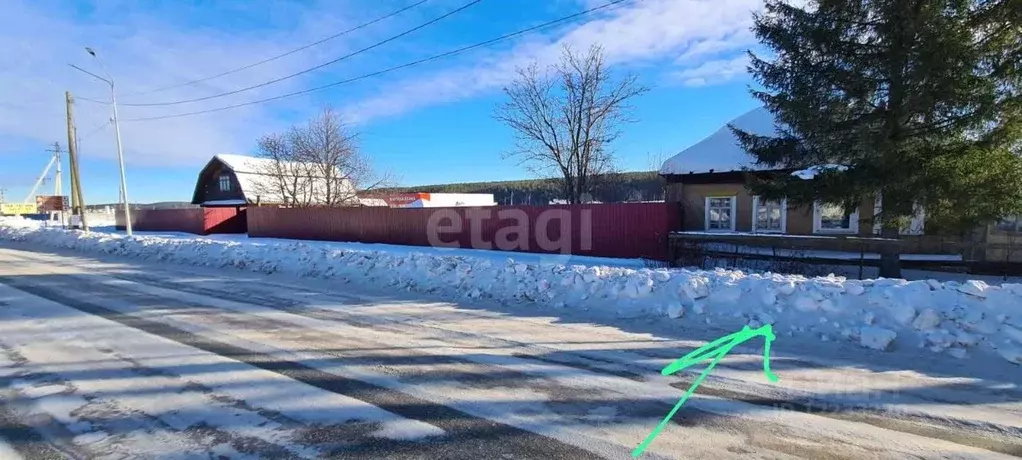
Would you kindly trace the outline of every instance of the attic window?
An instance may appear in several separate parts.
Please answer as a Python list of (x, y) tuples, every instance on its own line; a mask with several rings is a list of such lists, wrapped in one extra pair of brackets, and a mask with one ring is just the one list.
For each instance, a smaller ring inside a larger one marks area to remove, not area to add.
[(229, 175), (224, 174), (219, 176), (219, 189), (223, 192), (227, 192), (231, 191), (231, 180)]

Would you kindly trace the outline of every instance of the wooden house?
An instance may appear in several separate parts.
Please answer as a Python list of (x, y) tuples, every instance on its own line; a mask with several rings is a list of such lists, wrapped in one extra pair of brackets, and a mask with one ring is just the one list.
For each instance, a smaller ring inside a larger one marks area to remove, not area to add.
[[(683, 231), (696, 231), (736, 233), (766, 233), (800, 235), (852, 235), (867, 236), (880, 232), (872, 223), (872, 217), (882, 204), (877, 198), (864, 201), (854, 209), (823, 203), (806, 206), (789, 205), (786, 200), (772, 201), (753, 196), (746, 186), (748, 174), (793, 174), (805, 180), (812, 180), (816, 169), (837, 166), (825, 165), (800, 171), (790, 170), (764, 170), (756, 165), (752, 156), (741, 148), (737, 139), (728, 127), (724, 126), (708, 137), (665, 161), (660, 171), (667, 183), (666, 192), (667, 201), (679, 202), (684, 212)], [(774, 133), (774, 118), (765, 108), (758, 108), (742, 115), (731, 122), (736, 127), (759, 135), (769, 135)], [(904, 234), (921, 234), (923, 230), (923, 216), (920, 214)], [(752, 168), (750, 173), (742, 168)]]
[(253, 205), (276, 205), (280, 206), (342, 204), (357, 202), (355, 191), (350, 180), (342, 179), (339, 170), (329, 183), (314, 165), (306, 163), (279, 162), (268, 159), (229, 154), (218, 154), (209, 161), (199, 174), (193, 194), (192, 203), (207, 207), (237, 207)]
[[(875, 236), (880, 234), (880, 226), (872, 218), (881, 211), (883, 197), (877, 196), (865, 201), (853, 209), (822, 203), (805, 206), (789, 205), (786, 200), (770, 201), (754, 196), (746, 187), (748, 176), (759, 174), (793, 174), (804, 180), (812, 180), (818, 169), (839, 166), (823, 165), (805, 170), (766, 170), (755, 164), (754, 158), (742, 149), (732, 131), (725, 125), (708, 137), (665, 161), (659, 173), (666, 180), (666, 201), (679, 203), (684, 214), (681, 231), (723, 234), (764, 234), (812, 236)], [(968, 259), (989, 261), (1022, 262), (1022, 221), (1017, 217), (1008, 217), (977, 229), (969, 240), (950, 245)], [(920, 208), (907, 228), (901, 231), (909, 245), (915, 244), (919, 251), (927, 252), (940, 247), (950, 247), (943, 243), (946, 238), (925, 236), (925, 210)], [(760, 135), (774, 135), (774, 118), (765, 108), (757, 108), (731, 121), (735, 127)]]

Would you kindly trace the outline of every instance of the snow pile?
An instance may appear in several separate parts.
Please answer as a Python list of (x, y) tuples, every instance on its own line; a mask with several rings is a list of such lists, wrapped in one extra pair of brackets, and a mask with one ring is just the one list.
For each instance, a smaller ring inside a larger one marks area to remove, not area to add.
[(815, 166), (805, 169), (793, 172), (791, 175), (804, 180), (810, 180), (815, 178), (819, 174), (823, 172), (832, 170), (841, 171), (846, 171), (847, 167), (843, 165), (831, 164), (824, 164), (826, 165)]
[(503, 261), (480, 257), (341, 249), (329, 245), (298, 242), (271, 245), (254, 242), (227, 241), (196, 237), (191, 239), (76, 232), (42, 227), (30, 221), (0, 220), (0, 239), (22, 241), (85, 252), (121, 255), (184, 264), (237, 268), (263, 273), (279, 273), (318, 278), (335, 278), (408, 290), (469, 298), (486, 298), (504, 302), (525, 301), (554, 308), (577, 308), (609, 312), (624, 318), (659, 316), (675, 321), (759, 325), (774, 324), (777, 335), (814, 336), (823, 341), (842, 340), (885, 351), (914, 346), (964, 359), (974, 353), (995, 353), (1011, 362), (1022, 365), (1022, 284), (988, 285), (980, 281), (957, 282), (911, 281), (897, 279), (851, 280), (835, 276), (808, 278), (799, 275), (753, 274), (727, 270), (701, 271), (519, 263), (512, 253)]

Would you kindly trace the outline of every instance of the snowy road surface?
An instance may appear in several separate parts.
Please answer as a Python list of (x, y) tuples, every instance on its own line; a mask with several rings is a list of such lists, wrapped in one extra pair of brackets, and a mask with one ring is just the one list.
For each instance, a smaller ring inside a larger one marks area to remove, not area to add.
[[(523, 305), (499, 305), (480, 300), (457, 304), (420, 294), (386, 292), (341, 281), (316, 281), (77, 254), (7, 242), (0, 244), (0, 459), (101, 458), (308, 458), (539, 459), (626, 458), (686, 391), (695, 373), (663, 377), (658, 370), (708, 340), (734, 331), (686, 328), (639, 319), (628, 320), (565, 310), (550, 312)], [(762, 376), (761, 342), (738, 348), (713, 373), (644, 454), (644, 458), (1007, 458), (1022, 455), (1022, 370), (1009, 363), (952, 363), (931, 354), (893, 356), (847, 343), (786, 342), (779, 337), (772, 368), (782, 380), (772, 385)]]

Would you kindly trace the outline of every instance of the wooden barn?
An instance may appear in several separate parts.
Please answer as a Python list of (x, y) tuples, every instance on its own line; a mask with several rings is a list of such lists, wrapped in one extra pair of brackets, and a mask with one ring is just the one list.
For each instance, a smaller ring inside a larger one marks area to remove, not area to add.
[(288, 206), (343, 205), (357, 201), (355, 190), (350, 180), (344, 179), (342, 174), (336, 170), (330, 179), (324, 179), (325, 175), (317, 173), (319, 165), (307, 163), (279, 162), (274, 160), (231, 154), (218, 154), (209, 161), (199, 174), (193, 194), (192, 203), (205, 207), (242, 207), (255, 205)]

